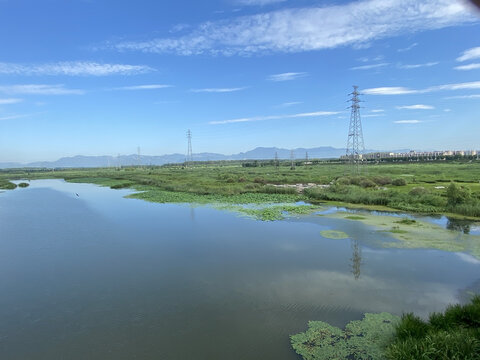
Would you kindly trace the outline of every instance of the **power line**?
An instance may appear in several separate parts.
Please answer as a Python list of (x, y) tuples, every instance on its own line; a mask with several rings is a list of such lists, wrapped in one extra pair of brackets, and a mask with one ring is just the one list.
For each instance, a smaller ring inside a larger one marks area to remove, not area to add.
[(353, 86), (354, 90), (350, 95), (353, 97), (349, 100), (351, 103), (351, 115), (348, 134), (346, 156), (347, 159), (352, 166), (352, 172), (358, 175), (360, 172), (359, 164), (363, 164), (363, 154), (365, 150), (364, 144), (362, 127), (359, 108), (361, 100), (359, 98), (358, 86)]

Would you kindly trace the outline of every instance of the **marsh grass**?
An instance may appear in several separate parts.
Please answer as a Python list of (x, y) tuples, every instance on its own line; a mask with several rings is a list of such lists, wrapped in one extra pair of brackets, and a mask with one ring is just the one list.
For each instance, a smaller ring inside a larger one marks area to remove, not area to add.
[(476, 295), (472, 299), (470, 303), (465, 305), (451, 305), (442, 313), (432, 313), (427, 322), (412, 314), (405, 314), (396, 327), (395, 339), (387, 351), (387, 358), (394, 360), (431, 359), (452, 360), (469, 359), (473, 360), (480, 359), (480, 296)]

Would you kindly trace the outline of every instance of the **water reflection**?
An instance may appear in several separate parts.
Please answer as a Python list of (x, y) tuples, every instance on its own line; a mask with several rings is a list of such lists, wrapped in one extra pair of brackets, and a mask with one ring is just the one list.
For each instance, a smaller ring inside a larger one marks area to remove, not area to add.
[(447, 221), (446, 228), (450, 230), (459, 231), (464, 233), (465, 234), (469, 234), (470, 232), (470, 226), (475, 222), (468, 220), (464, 220), (447, 217)]
[(351, 261), (351, 271), (353, 274), (356, 281), (360, 278), (361, 273), (362, 257), (361, 248), (358, 243), (358, 240), (351, 240), (352, 258), (350, 259)]

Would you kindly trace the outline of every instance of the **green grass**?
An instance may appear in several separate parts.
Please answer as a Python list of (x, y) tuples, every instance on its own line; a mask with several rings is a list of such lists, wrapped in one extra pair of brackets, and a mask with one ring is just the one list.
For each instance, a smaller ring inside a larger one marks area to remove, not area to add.
[(473, 296), (471, 303), (464, 305), (452, 305), (447, 308), (444, 313), (432, 313), (427, 322), (411, 314), (404, 315), (396, 327), (394, 340), (387, 350), (387, 358), (394, 360), (410, 360), (414, 359), (435, 360), (439, 359), (443, 360), (480, 359), (480, 296)]
[(349, 215), (351, 216), (345, 216), (345, 219), (356, 220), (363, 220), (366, 218), (362, 216), (353, 215)]
[[(278, 168), (268, 161), (259, 161), (253, 166), (242, 166), (242, 162), (196, 163), (187, 169), (180, 166), (108, 168), (88, 169), (39, 170), (25, 169), (0, 171), (0, 188), (6, 189), (15, 187), (8, 180), (24, 179), (61, 178), (71, 182), (81, 182), (92, 183), (117, 189), (130, 188), (150, 193), (136, 196), (149, 201), (164, 202), (187, 202), (191, 201), (203, 203), (211, 201), (212, 197), (221, 198), (223, 202), (236, 202), (235, 196), (251, 197), (254, 203), (291, 202), (301, 200), (313, 203), (326, 201), (359, 205), (375, 208), (386, 207), (403, 211), (422, 213), (454, 213), (464, 216), (480, 218), (480, 161), (466, 162), (457, 161), (417, 163), (387, 163), (373, 164), (365, 166), (362, 176), (344, 176), (352, 169), (341, 162), (317, 161), (308, 166), (302, 166), (302, 162), (298, 162), (295, 170), (290, 170), (288, 162), (282, 162)], [(452, 203), (448, 201), (447, 190), (451, 182), (459, 183), (468, 194), (468, 201)], [(300, 183), (310, 183), (326, 185), (333, 184), (331, 187), (306, 189), (303, 194), (297, 194), (296, 189), (291, 187), (277, 187), (272, 185), (291, 185)], [(395, 179), (406, 180), (401, 182)]]

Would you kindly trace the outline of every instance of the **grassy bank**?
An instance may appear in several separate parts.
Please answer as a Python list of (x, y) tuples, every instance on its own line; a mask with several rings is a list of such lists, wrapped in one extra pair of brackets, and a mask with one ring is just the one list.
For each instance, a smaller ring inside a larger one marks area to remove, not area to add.
[[(346, 176), (351, 170), (348, 165), (328, 162), (305, 166), (300, 161), (294, 171), (287, 166), (273, 166), (268, 162), (222, 163), (196, 164), (188, 168), (181, 166), (143, 167), (50, 170), (9, 170), (0, 172), (0, 180), (8, 186), (9, 180), (22, 179), (61, 178), (68, 181), (92, 183), (110, 187), (114, 189), (131, 188), (142, 192), (131, 197), (157, 202), (236, 203), (270, 203), (274, 202), (291, 203), (298, 201), (317, 202), (334, 202), (338, 204), (352, 204), (373, 209), (394, 209), (404, 211), (426, 213), (449, 213), (476, 218), (480, 218), (480, 162), (395, 163), (366, 165), (362, 176)], [(311, 184), (303, 192), (298, 193), (295, 184)], [(452, 183), (456, 184), (454, 189), (449, 190)]]
[(480, 359), (480, 296), (474, 296), (469, 304), (463, 305), (452, 305), (447, 308), (444, 313), (432, 313), (426, 321), (421, 319), (413, 314), (405, 314), (401, 318), (387, 313), (373, 314), (366, 314), (363, 320), (350, 322), (343, 330), (321, 321), (310, 321), (306, 332), (291, 336), (291, 343), (294, 350), (306, 360), (350, 359), (355, 360), (381, 360), (385, 359), (396, 360), (475, 360)]

